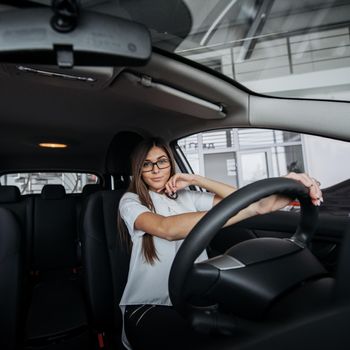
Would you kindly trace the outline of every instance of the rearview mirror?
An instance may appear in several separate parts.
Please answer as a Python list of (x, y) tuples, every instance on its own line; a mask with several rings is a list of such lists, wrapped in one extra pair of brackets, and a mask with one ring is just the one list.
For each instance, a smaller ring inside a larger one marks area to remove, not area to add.
[(149, 60), (152, 50), (150, 33), (144, 25), (116, 17), (84, 11), (80, 13), (76, 28), (67, 34), (54, 30), (50, 23), (54, 13), (49, 9), (22, 9), (0, 13), (0, 61), (8, 63), (56, 64), (60, 67), (71, 67), (75, 65), (86, 66), (131, 66), (144, 65)]

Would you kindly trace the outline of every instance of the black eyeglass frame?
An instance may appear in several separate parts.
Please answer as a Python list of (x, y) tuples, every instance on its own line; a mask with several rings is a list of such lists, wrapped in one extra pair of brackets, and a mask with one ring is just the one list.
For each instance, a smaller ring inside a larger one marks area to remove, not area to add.
[[(152, 168), (149, 170), (142, 170), (142, 173), (150, 172), (154, 170), (154, 166), (157, 166), (159, 170), (169, 168), (171, 165), (170, 160), (167, 158), (162, 158), (160, 159), (155, 162), (148, 161), (151, 165), (152, 163)], [(168, 163), (168, 165), (164, 167), (161, 167), (157, 164), (161, 161), (164, 161), (165, 159)]]

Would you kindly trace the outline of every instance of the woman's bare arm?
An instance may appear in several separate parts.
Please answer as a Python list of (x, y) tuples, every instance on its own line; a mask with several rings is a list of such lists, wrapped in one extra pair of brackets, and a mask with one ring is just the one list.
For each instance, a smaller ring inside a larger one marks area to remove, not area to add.
[(178, 173), (171, 177), (165, 187), (165, 191), (168, 193), (173, 193), (179, 190), (189, 186), (197, 186), (205, 189), (210, 192), (215, 194), (214, 201), (214, 205), (218, 203), (218, 202), (232, 193), (238, 189), (234, 186), (233, 186), (214, 180), (195, 174)]
[[(143, 231), (155, 236), (163, 238), (170, 241), (184, 239), (198, 222), (200, 221), (207, 212), (205, 211), (193, 212), (169, 216), (167, 217), (149, 212), (141, 213), (134, 222), (135, 229)], [(239, 213), (228, 220), (223, 227), (234, 224), (257, 214), (255, 203), (240, 211)]]
[[(169, 240), (177, 240), (185, 238), (192, 229), (207, 212), (195, 212), (187, 213), (166, 217), (152, 213), (143, 213), (135, 221), (135, 228), (159, 237)], [(215, 193), (214, 201), (214, 205), (238, 189), (237, 188), (220, 182), (203, 177), (199, 175), (178, 173), (171, 177), (167, 183), (164, 190), (168, 193), (173, 193), (188, 186), (193, 185), (204, 188), (210, 192)], [(250, 205), (228, 220), (224, 226), (230, 225), (259, 214), (264, 214), (284, 208), (290, 202), (290, 198), (280, 195), (272, 195), (255, 202)], [(284, 177), (298, 181), (310, 189), (309, 194), (314, 205), (319, 205), (322, 201), (322, 193), (319, 187), (319, 183), (315, 179), (304, 173), (300, 174), (290, 173)]]

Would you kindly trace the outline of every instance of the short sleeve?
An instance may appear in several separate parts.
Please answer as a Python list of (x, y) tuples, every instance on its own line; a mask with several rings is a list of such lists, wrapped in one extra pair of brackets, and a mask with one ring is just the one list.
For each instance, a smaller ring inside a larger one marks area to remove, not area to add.
[(207, 211), (211, 209), (213, 207), (214, 199), (215, 194), (213, 193), (208, 192), (190, 191), (192, 198), (192, 200), (197, 211)]
[(147, 207), (141, 204), (138, 195), (130, 192), (127, 192), (120, 201), (119, 205), (119, 209), (120, 215), (126, 225), (130, 235), (133, 240), (135, 235), (144, 235), (144, 231), (136, 230), (135, 231), (134, 224), (138, 216), (145, 212), (152, 212)]

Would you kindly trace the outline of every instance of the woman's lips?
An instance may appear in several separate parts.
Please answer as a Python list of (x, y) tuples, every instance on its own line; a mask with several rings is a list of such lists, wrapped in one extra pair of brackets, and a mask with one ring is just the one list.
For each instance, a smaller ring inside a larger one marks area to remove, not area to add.
[(157, 181), (155, 182), (162, 181), (163, 177), (160, 177), (156, 178), (152, 178), (152, 181)]

